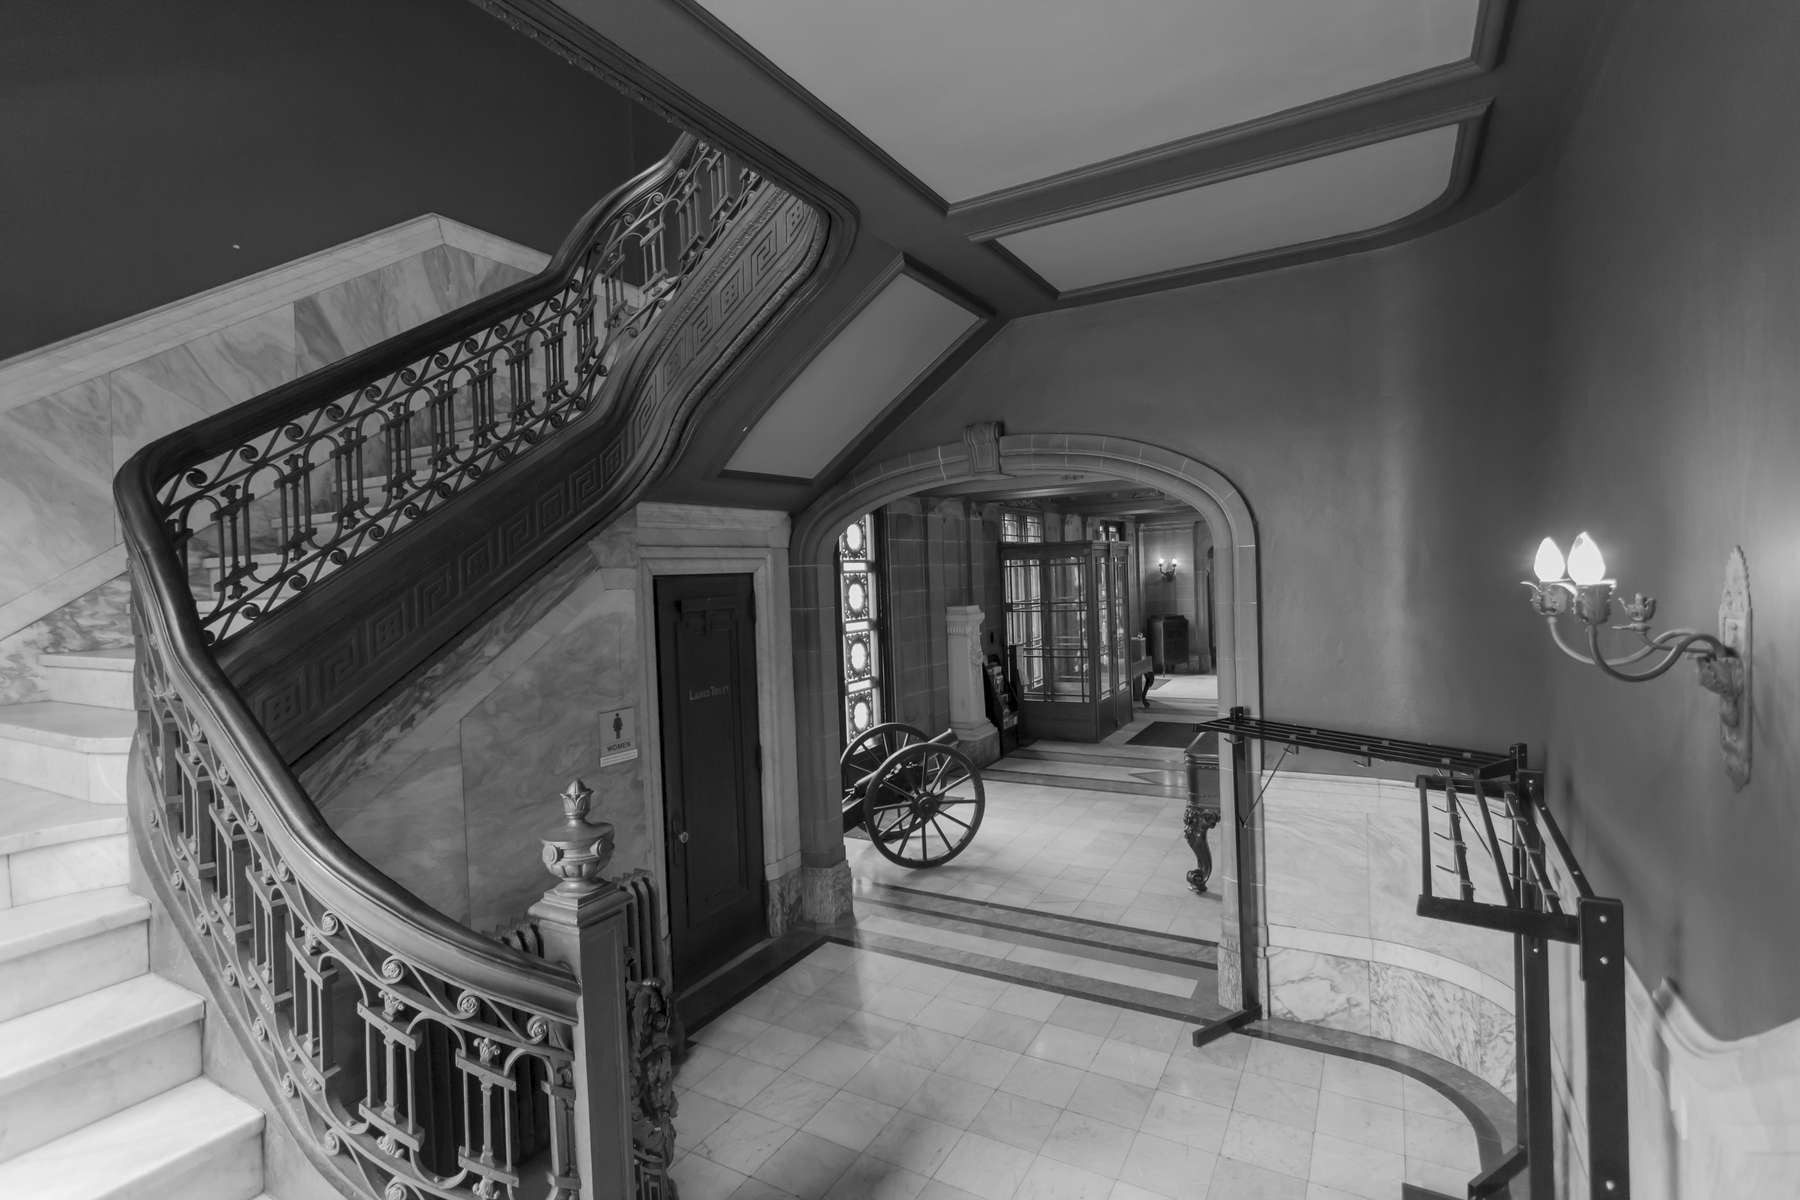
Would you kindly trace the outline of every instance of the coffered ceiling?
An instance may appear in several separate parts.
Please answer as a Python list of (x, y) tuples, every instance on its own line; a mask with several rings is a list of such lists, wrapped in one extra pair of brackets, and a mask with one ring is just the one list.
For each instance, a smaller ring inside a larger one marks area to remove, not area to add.
[[(659, 498), (799, 508), (870, 451), (880, 438), (1012, 318), (1372, 249), (1440, 228), (1505, 198), (1529, 179), (1562, 132), (1608, 23), (1623, 0), (724, 0), (474, 0), (580, 61), (625, 78), (688, 125), (741, 149), (784, 184), (821, 201), (853, 236), (829, 283), (758, 361), (745, 365), (657, 494)], [(879, 363), (867, 350), (892, 341), (907, 353)], [(830, 412), (831, 430), (795, 417)]]

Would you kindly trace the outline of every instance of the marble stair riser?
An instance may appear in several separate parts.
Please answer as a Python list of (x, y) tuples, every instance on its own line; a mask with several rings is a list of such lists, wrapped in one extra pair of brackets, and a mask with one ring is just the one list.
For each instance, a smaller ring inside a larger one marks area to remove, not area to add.
[(52, 656), (45, 656), (40, 660), (47, 693), (51, 700), (68, 703), (126, 710), (135, 708), (132, 671), (82, 666), (66, 665), (53, 661)]
[(202, 1078), (191, 1081), (0, 1164), (0, 1194), (79, 1200), (249, 1200), (263, 1191), (262, 1113)]
[(11, 730), (0, 728), (0, 779), (27, 784), (94, 804), (124, 804), (129, 750), (101, 751), (74, 748), (27, 740)]
[(83, 936), (0, 962), (0, 1020), (7, 1020), (145, 973), (148, 969), (148, 937), (145, 917), (132, 924)]
[(201, 1032), (197, 1014), (187, 1025), (120, 1048), (60, 1072), (12, 1095), (0, 1096), (0, 1163), (199, 1076), (201, 1069)]
[(125, 886), (129, 876), (129, 853), (125, 834), (115, 834), (26, 849), (0, 856), (0, 909), (32, 903), (102, 887)]

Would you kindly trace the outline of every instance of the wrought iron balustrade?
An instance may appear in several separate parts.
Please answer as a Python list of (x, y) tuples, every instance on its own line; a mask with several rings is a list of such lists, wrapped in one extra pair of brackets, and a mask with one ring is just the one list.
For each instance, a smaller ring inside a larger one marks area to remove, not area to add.
[(387, 537), (522, 456), (572, 421), (595, 413), (621, 347), (638, 337), (674, 298), (706, 252), (763, 184), (762, 177), (723, 151), (687, 138), (670, 157), (675, 167), (590, 212), (544, 274), (383, 346), (271, 393), (253, 421), (186, 461), (157, 488), (157, 506), (200, 599), (200, 624), (208, 641), (226, 640), (382, 542)]
[(585, 531), (630, 503), (671, 457), (709, 385), (816, 280), (830, 228), (824, 214), (717, 149), (683, 136), (665, 160), (591, 209), (540, 275), (151, 444), (125, 464), (114, 484), (132, 577), (141, 718), (130, 791), (133, 835), (151, 882), (282, 1119), (313, 1163), (346, 1195), (391, 1200), (663, 1196), (662, 1174), (633, 1159), (633, 1033), (654, 1020), (628, 1012), (657, 990), (633, 973), (628, 889), (598, 880), (603, 854), (559, 859), (561, 882), (533, 911), (542, 953), (505, 946), (439, 914), (353, 852), (332, 830), (296, 777), (294, 758), (402, 679)]

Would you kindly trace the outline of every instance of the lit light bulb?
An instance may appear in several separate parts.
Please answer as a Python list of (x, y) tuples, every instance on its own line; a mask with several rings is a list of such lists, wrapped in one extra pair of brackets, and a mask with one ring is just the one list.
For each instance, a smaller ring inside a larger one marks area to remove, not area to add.
[(1541, 542), (1537, 550), (1533, 566), (1534, 572), (1539, 582), (1549, 582), (1562, 579), (1565, 573), (1565, 562), (1562, 552), (1553, 539), (1545, 537)]
[(1584, 530), (1575, 538), (1568, 556), (1567, 567), (1570, 577), (1575, 583), (1585, 586), (1601, 583), (1605, 577), (1605, 562), (1598, 546)]

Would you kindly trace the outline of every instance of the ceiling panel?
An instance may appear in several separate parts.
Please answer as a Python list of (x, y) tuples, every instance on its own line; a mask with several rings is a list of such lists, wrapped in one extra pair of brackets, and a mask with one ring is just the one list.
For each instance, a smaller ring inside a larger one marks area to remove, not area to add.
[(1035, 0), (694, 0), (941, 196), (957, 202), (1133, 152), (1241, 124), (1471, 57), (1483, 0), (1126, 0), (1081, 4)]
[(1450, 184), (1461, 125), (1448, 125), (1030, 229), (998, 240), (1062, 293), (1164, 271), (1203, 265), (1377, 228), (1409, 215), (1440, 199)]
[(982, 319), (912, 276), (898, 273), (850, 319), (808, 364), (749, 431), (726, 465), (726, 471), (806, 479), (819, 474)]

